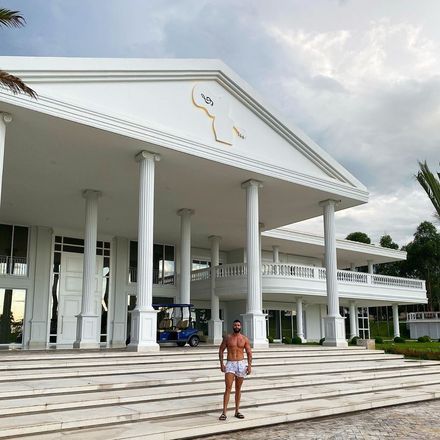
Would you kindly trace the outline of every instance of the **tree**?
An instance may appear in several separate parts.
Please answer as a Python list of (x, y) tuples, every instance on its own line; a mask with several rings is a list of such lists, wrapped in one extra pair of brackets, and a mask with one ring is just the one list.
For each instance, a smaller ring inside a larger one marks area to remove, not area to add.
[[(400, 261), (396, 261), (394, 262), (384, 263), (376, 265), (376, 273), (379, 274), (391, 276), (401, 276), (401, 272), (402, 262)], [(384, 234), (380, 239), (380, 246), (383, 247), (397, 250), (400, 246), (394, 242), (389, 234)]]
[(402, 249), (407, 251), (407, 260), (402, 263), (402, 276), (422, 279), (426, 280), (426, 285), (428, 301), (428, 309), (430, 310), (440, 306), (440, 234), (432, 223), (424, 220), (417, 228), (412, 241)]
[(437, 177), (431, 172), (426, 162), (419, 162), (420, 171), (417, 173), (416, 178), (427, 194), (433, 205), (437, 213), (435, 214), (440, 221), (440, 173), (437, 173)]
[(346, 236), (346, 240), (354, 241), (369, 244), (371, 244), (371, 240), (366, 233), (360, 232), (352, 232)]
[(397, 250), (399, 247), (399, 245), (393, 241), (390, 235), (388, 234), (384, 234), (380, 239), (380, 246), (383, 247)]
[[(3, 70), (0, 70), (0, 85), (10, 90), (12, 93), (17, 94), (22, 93), (36, 99), (37, 98), (37, 94), (34, 90), (29, 87), (19, 78)], [(7, 27), (22, 27), (25, 23), (25, 19), (20, 15), (19, 11), (14, 11), (3, 8), (0, 8), (0, 26)]]

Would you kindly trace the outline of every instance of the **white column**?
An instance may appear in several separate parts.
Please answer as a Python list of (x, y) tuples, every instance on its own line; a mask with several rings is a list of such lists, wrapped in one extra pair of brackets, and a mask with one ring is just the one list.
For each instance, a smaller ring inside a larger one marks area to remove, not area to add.
[(280, 262), (279, 257), (279, 248), (281, 248), (277, 245), (273, 245), (275, 246), (272, 246), (273, 250), (273, 261), (274, 263), (278, 263)]
[(367, 260), (368, 268), (368, 273), (370, 274), (374, 274), (374, 268), (373, 261), (371, 260)]
[(12, 116), (8, 113), (0, 113), (0, 169), (0, 205), (1, 207), (2, 185), (2, 177), (4, 165), (4, 154), (5, 146), (6, 128), (6, 124), (11, 122), (12, 120)]
[(191, 217), (194, 213), (194, 210), (190, 209), (180, 209), (177, 213), (181, 218), (180, 254), (180, 271), (179, 294), (179, 302), (183, 304), (190, 304), (191, 271), (192, 267), (191, 254)]
[(96, 307), (96, 253), (97, 233), (98, 211), (98, 200), (101, 195), (100, 191), (90, 190), (83, 190), (83, 196), (86, 200), (85, 213), (84, 252), (83, 265), (83, 270), (82, 293), (81, 312), (77, 317), (77, 331), (76, 340), (73, 344), (74, 348), (99, 348), (100, 344), (100, 316)]
[(243, 315), (243, 328), (244, 332), (249, 339), (253, 347), (268, 347), (268, 341), (266, 335), (266, 327), (265, 316), (262, 312), (261, 307), (261, 299), (262, 295), (261, 286), (261, 258), (259, 234), (259, 204), (258, 191), (262, 186), (261, 182), (253, 180), (242, 183), (242, 188), (246, 189), (247, 240), (246, 252), (247, 258), (247, 287), (248, 289), (246, 314)]
[(339, 303), (337, 281), (337, 265), (336, 244), (335, 221), (334, 217), (336, 200), (326, 200), (319, 203), (322, 208), (323, 206), (324, 222), (325, 256), (326, 278), (327, 294), (328, 316), (324, 318), (325, 324), (325, 338), (324, 345), (329, 346), (345, 347), (348, 346), (345, 336), (345, 329), (344, 320), (339, 313)]
[(154, 203), (155, 162), (160, 160), (160, 156), (156, 154), (146, 151), (142, 151), (136, 155), (136, 160), (139, 164), (139, 205), (138, 238), (137, 291), (137, 295), (136, 308), (132, 311), (131, 328), (131, 333), (130, 344), (126, 347), (130, 351), (159, 351), (159, 346), (156, 341), (157, 323), (157, 312), (152, 308), (153, 260)]
[(392, 305), (393, 315), (393, 322), (394, 334), (394, 338), (396, 337), (400, 337), (399, 319), (398, 304), (394, 304)]
[(358, 336), (357, 323), (358, 319), (357, 318), (357, 308), (354, 301), (351, 301), (350, 304), (350, 313), (349, 311), (350, 317), (350, 334), (349, 338), (351, 339), (356, 336)]
[(306, 342), (304, 337), (303, 318), (303, 300), (300, 296), (296, 301), (296, 312), (297, 332), (297, 336), (304, 342)]
[(263, 268), (262, 264), (263, 258), (262, 237), (262, 232), (265, 226), (263, 222), (259, 222), (259, 247), (260, 267), (260, 283), (261, 289), (260, 300), (260, 304), (259, 308), (262, 312), (263, 308)]
[(209, 342), (217, 345), (222, 342), (223, 334), (223, 321), (220, 320), (220, 314), (219, 299), (215, 291), (216, 277), (215, 279), (216, 268), (219, 264), (219, 257), (221, 237), (213, 235), (209, 237), (211, 245), (211, 286), (210, 284), (211, 292), (211, 318), (208, 323), (208, 338)]

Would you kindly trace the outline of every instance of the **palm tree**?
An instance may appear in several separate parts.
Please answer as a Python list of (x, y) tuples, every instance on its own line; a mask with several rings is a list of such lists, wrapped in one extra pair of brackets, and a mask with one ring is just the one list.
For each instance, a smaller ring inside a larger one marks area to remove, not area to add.
[[(37, 94), (34, 90), (29, 87), (19, 78), (3, 70), (0, 70), (0, 85), (10, 90), (13, 94), (23, 93), (33, 98), (37, 99)], [(19, 27), (24, 26), (25, 22), (24, 17), (20, 15), (19, 11), (14, 11), (3, 8), (0, 8), (0, 26), (9, 27)]]
[(424, 162), (418, 162), (419, 164), (420, 170), (415, 177), (416, 177), (418, 181), (425, 191), (430, 199), (434, 207), (437, 212), (436, 215), (440, 221), (440, 173), (437, 173), (437, 177), (430, 170), (426, 162)]

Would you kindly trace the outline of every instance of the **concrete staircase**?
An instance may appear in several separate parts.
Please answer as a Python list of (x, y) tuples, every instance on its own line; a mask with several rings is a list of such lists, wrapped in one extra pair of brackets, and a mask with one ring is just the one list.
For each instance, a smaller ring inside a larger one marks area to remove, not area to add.
[(369, 351), (362, 348), (337, 349), (311, 346), (282, 346), (254, 351), (253, 374), (244, 382), (241, 410), (245, 415), (244, 421), (234, 418), (232, 394), (227, 422), (219, 422), (224, 388), (223, 376), (218, 367), (217, 349), (213, 347), (181, 348), (162, 348), (160, 353), (150, 354), (127, 353), (123, 351), (80, 352), (76, 351), (50, 352), (0, 352), (0, 438), (77, 439), (169, 439), (186, 438), (312, 418), (398, 404), (440, 398), (440, 362), (404, 360), (402, 356), (385, 354), (381, 351)]

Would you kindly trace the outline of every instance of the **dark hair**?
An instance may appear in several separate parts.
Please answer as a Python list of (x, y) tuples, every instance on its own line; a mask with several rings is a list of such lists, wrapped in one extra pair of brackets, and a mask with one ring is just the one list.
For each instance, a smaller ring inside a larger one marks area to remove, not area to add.
[(241, 321), (238, 319), (237, 319), (233, 321), (233, 324), (238, 322), (239, 323), (241, 324)]

